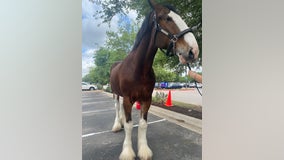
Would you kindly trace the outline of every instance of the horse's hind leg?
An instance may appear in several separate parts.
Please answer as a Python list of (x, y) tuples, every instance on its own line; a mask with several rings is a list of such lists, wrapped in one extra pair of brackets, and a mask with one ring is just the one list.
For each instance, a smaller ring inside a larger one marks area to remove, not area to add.
[[(115, 102), (115, 106), (116, 114), (114, 124), (112, 128), (113, 133), (114, 132), (118, 132), (117, 131), (121, 130), (122, 127), (120, 117), (121, 117), (119, 113), (122, 111), (120, 111), (120, 107), (119, 96), (114, 94), (113, 93), (113, 97)], [(116, 96), (118, 97), (115, 97)]]
[(141, 111), (139, 124), (138, 131), (138, 155), (140, 159), (141, 160), (151, 160), (153, 154), (147, 143), (146, 132), (147, 134), (147, 117), (148, 111), (150, 107), (151, 101), (144, 101), (146, 102), (141, 102)]
[(123, 106), (125, 115), (124, 126), (125, 134), (125, 138), (123, 144), (123, 148), (119, 158), (121, 160), (134, 160), (135, 156), (135, 154), (132, 147), (132, 142), (131, 138), (133, 126), (133, 123), (131, 117), (132, 105), (133, 105), (130, 101), (128, 97), (124, 97), (123, 102)]

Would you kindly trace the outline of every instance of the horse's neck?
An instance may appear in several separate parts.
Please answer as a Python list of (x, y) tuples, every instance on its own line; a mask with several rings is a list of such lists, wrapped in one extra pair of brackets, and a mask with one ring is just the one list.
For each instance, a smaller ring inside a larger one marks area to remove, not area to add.
[(154, 39), (150, 32), (149, 34), (145, 35), (143, 39), (141, 40), (140, 44), (137, 48), (135, 53), (137, 57), (135, 59), (137, 65), (136, 66), (136, 72), (138, 72), (142, 74), (149, 74), (149, 72), (152, 68), (153, 63), (155, 55), (157, 51), (157, 47), (154, 44)]

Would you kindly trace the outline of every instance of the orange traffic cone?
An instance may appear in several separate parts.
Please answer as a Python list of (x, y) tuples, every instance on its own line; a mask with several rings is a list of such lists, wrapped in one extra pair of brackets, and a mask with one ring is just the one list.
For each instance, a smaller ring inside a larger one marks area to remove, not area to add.
[(171, 98), (171, 90), (169, 90), (169, 91), (166, 103), (164, 104), (168, 107), (172, 107), (173, 106)]
[(139, 110), (140, 110), (141, 106), (139, 102), (137, 100), (136, 103), (136, 109)]

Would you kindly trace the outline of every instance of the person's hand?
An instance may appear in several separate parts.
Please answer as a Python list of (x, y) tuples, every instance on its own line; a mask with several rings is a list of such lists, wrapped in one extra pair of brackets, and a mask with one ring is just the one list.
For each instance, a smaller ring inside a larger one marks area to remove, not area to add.
[(200, 83), (202, 83), (202, 75), (200, 75), (193, 71), (189, 70), (188, 72), (188, 76), (192, 78), (196, 81)]

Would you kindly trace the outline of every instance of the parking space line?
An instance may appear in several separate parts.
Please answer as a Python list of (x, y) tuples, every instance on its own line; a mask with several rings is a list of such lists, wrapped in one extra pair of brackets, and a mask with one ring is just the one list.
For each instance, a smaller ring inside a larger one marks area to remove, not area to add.
[[(159, 120), (154, 121), (150, 122), (147, 122), (147, 124), (152, 124), (160, 122), (166, 121), (166, 119), (161, 119)], [(137, 124), (135, 125), (132, 126), (134, 127), (138, 127), (140, 125)]]
[(103, 109), (91, 111), (87, 111), (81, 113), (83, 114), (94, 113), (104, 112), (108, 111), (115, 110), (115, 108), (110, 108), (108, 109)]
[(83, 138), (91, 136), (105, 133), (112, 132), (111, 130), (106, 130), (108, 131), (104, 131), (92, 133), (88, 134), (82, 135), (82, 139)]
[(95, 102), (85, 102), (81, 103), (84, 105), (95, 104), (100, 103), (111, 102), (109, 101), (99, 101)]
[(103, 100), (101, 99), (107, 100), (105, 99), (109, 100), (111, 98), (107, 97), (94, 97), (96, 98), (92, 97), (82, 97), (82, 100)]
[[(103, 131), (99, 132), (91, 133), (83, 135), (82, 134), (82, 138), (84, 138), (92, 136), (101, 134), (106, 133), (113, 132), (110, 130), (106, 130), (108, 131)], [(165, 119), (159, 119), (161, 120), (151, 121), (153, 122), (149, 122), (146, 124), (152, 124), (162, 122), (167, 120)], [(139, 127), (138, 126), (138, 124), (134, 125), (133, 124), (133, 128)]]

